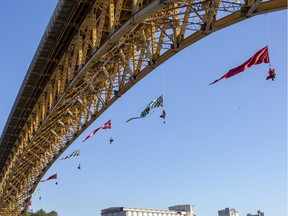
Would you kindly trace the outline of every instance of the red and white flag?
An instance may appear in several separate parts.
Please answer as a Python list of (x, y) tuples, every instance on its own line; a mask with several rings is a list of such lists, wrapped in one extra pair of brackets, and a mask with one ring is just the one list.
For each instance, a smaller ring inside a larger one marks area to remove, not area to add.
[(18, 207), (18, 209), (23, 207), (27, 207), (32, 205), (32, 201), (29, 201), (22, 204), (22, 205)]
[(40, 181), (43, 182), (54, 179), (57, 179), (57, 173), (51, 176), (45, 180)]
[(103, 125), (100, 127), (96, 129), (85, 138), (85, 140), (83, 140), (83, 142), (92, 137), (95, 133), (101, 129), (111, 129), (111, 120), (108, 121)]
[(23, 207), (30, 206), (32, 205), (32, 201), (29, 201), (25, 203), (24, 202)]

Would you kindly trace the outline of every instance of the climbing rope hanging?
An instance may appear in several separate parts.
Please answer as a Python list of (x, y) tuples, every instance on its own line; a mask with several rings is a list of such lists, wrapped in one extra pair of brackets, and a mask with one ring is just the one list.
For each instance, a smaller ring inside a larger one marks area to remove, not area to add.
[[(274, 68), (272, 66), (271, 59), (271, 55), (267, 54), (269, 55), (269, 61), (270, 59), (269, 65), (268, 76), (266, 77), (266, 81), (267, 80), (271, 79), (273, 82), (276, 76), (276, 72)], [(267, 42), (269, 48), (270, 46), (270, 31), (268, 18), (268, 14), (264, 15), (266, 16), (266, 24), (267, 38)], [(269, 49), (268, 52), (269, 54)]]
[[(160, 67), (162, 74), (162, 92), (163, 98), (165, 93), (164, 90), (165, 88), (164, 81), (165, 83), (164, 78), (164, 68), (163, 63)], [(160, 118), (164, 119), (163, 120), (164, 125), (166, 123), (165, 119), (166, 121), (166, 111), (164, 106), (164, 102), (163, 104), (163, 108), (162, 113), (160, 116)]]

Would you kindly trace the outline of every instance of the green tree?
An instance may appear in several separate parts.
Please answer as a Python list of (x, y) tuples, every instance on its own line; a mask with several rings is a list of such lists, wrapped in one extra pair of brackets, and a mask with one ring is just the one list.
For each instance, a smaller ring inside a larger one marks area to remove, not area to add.
[(51, 211), (51, 212), (46, 215), (48, 216), (58, 216), (58, 213), (55, 211)]
[(28, 213), (27, 216), (58, 216), (58, 213), (56, 211), (52, 211), (48, 213), (47, 213), (42, 209), (41, 209), (36, 212), (35, 213), (31, 212)]

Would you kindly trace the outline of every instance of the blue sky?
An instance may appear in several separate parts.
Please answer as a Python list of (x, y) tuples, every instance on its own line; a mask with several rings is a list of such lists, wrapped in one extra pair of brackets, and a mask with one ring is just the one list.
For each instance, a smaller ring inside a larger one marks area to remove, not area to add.
[[(46, 211), (56, 210), (60, 216), (99, 215), (101, 209), (119, 206), (162, 209), (178, 204), (194, 204), (197, 216), (217, 215), (217, 211), (228, 207), (237, 209), (242, 216), (260, 209), (268, 216), (276, 215), (281, 216), (287, 215), (287, 31), (287, 11), (280, 11), (265, 15), (257, 16), (212, 34), (182, 51), (159, 67), (141, 81), (118, 100), (77, 139), (64, 154), (69, 153), (77, 149), (81, 149), (81, 156), (64, 161), (57, 161), (46, 174), (44, 178), (58, 172), (58, 186), (51, 181), (37, 185), (41, 192), (41, 201), (35, 196), (32, 200), (32, 209), (35, 211), (42, 208)], [(15, 3), (3, 2), (0, 11), (1, 36), (0, 45), (2, 52), (0, 60), (2, 75), (0, 90), (0, 130), (2, 131), (23, 80), (56, 4), (57, 0), (45, 1), (29, 0)], [(207, 85), (221, 76), (229, 70), (241, 64), (268, 43), (272, 66), (276, 69), (277, 75), (275, 82), (265, 80), (269, 66), (265, 64), (254, 66), (243, 73), (211, 86)], [(139, 115), (149, 102), (163, 93), (167, 117), (165, 125), (159, 117), (162, 109), (155, 109), (147, 118), (124, 124), (128, 118)], [(112, 118), (112, 130), (102, 130), (84, 143), (81, 142), (90, 132)], [(113, 145), (109, 145), (110, 135), (115, 139)], [(82, 170), (76, 169), (81, 162)]]

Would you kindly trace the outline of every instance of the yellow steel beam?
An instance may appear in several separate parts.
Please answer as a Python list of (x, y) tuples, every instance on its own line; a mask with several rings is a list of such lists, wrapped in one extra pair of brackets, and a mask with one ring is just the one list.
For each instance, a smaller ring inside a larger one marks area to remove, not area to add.
[[(30, 199), (29, 194), (34, 191), (37, 185), (45, 173), (57, 159), (86, 128), (94, 121), (123, 94), (154, 69), (181, 50), (210, 34), (216, 31), (255, 15), (287, 8), (287, 2), (282, 0), (274, 0), (261, 3), (257, 0), (248, 1), (243, 5), (232, 2), (213, 0), (198, 2), (193, 1), (159, 0), (150, 1), (140, 0), (126, 1), (120, 0), (96, 1), (91, 10), (79, 28), (64, 54), (59, 60), (54, 72), (31, 112), (15, 144), (16, 148), (12, 151), (3, 170), (0, 182), (0, 213), (7, 214), (14, 208), (18, 196), (24, 198), (19, 200), (19, 205)], [(217, 17), (220, 9), (225, 7), (231, 10), (222, 10), (220, 14), (227, 13), (221, 18)], [(21, 177), (21, 183), (14, 178)], [(19, 215), (19, 211), (10, 214)]]

